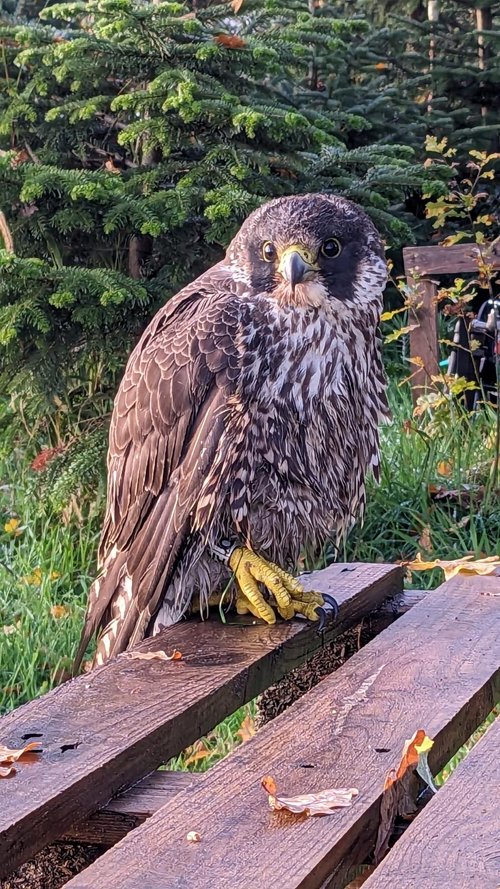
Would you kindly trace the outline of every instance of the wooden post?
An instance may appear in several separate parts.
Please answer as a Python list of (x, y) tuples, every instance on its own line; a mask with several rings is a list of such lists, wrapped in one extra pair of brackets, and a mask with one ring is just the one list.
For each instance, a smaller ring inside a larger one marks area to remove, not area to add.
[(415, 280), (410, 275), (407, 279), (408, 286), (415, 300), (415, 307), (409, 310), (409, 325), (418, 325), (410, 330), (410, 359), (419, 359), (422, 363), (420, 367), (412, 362), (412, 392), (414, 404), (425, 390), (430, 378), (438, 374), (439, 369), (438, 319), (436, 298), (438, 289), (436, 283), (432, 280), (424, 278)]
[(412, 392), (414, 404), (430, 382), (430, 378), (439, 372), (438, 316), (436, 299), (438, 287), (434, 277), (445, 274), (459, 275), (463, 273), (477, 273), (479, 260), (483, 259), (494, 270), (500, 270), (500, 243), (494, 241), (491, 245), (460, 244), (447, 247), (441, 246), (409, 247), (403, 249), (403, 258), (405, 273), (415, 307), (409, 310), (409, 323), (418, 325), (410, 332), (410, 357), (421, 359), (423, 363), (421, 369), (412, 364)]

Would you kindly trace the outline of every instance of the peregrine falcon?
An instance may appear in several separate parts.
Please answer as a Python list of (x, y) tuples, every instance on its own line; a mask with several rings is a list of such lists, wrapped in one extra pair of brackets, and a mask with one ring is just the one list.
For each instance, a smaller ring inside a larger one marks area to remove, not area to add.
[(99, 573), (90, 590), (86, 620), (76, 661), (78, 665), (94, 632), (99, 634), (95, 664), (100, 664), (186, 615), (195, 599), (205, 614), (212, 593), (233, 586), (236, 610), (274, 624), (277, 613), (286, 620), (299, 613), (314, 620), (325, 600), (317, 593), (304, 592), (294, 574), (301, 552), (318, 550), (329, 539), (339, 539), (364, 508), (366, 472), (379, 473), (379, 423), (388, 413), (386, 386), (377, 331), (387, 271), (381, 239), (368, 216), (354, 203), (328, 193), (283, 197), (263, 205), (247, 218), (221, 261), (167, 302), (152, 320), (131, 355), (115, 400), (109, 439), (107, 506), (99, 551)]

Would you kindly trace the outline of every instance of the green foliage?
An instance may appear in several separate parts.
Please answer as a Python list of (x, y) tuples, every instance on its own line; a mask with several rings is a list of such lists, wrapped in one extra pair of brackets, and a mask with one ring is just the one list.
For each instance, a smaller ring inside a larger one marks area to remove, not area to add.
[(334, 82), (325, 81), (327, 90), (331, 90), (333, 101), (350, 99), (352, 112), (363, 113), (370, 123), (370, 139), (389, 143), (400, 140), (403, 132), (407, 144), (422, 146), (426, 135), (448, 136), (463, 153), (470, 149), (497, 150), (500, 135), (498, 82), (500, 77), (499, 55), (500, 43), (500, 3), (464, 3), (453, 0), (442, 0), (436, 5), (437, 19), (433, 21), (430, 8), (419, 0), (390, 0), (384, 3), (375, 3), (371, 0), (358, 0), (356, 7), (370, 23), (361, 40), (353, 44), (347, 66), (337, 70)]
[[(409, 389), (393, 385), (391, 400), (393, 419), (391, 425), (382, 428), (381, 482), (378, 486), (370, 482), (367, 497), (367, 510), (363, 525), (355, 528), (347, 540), (342, 558), (355, 561), (392, 561), (412, 559), (419, 550), (427, 558), (451, 559), (470, 553), (476, 555), (500, 555), (500, 507), (493, 477), (496, 447), (495, 412), (485, 407), (484, 411), (469, 415), (452, 397), (437, 406), (430, 405), (411, 421), (412, 409)], [(434, 585), (442, 581), (442, 572), (436, 570), (425, 577), (419, 574), (415, 586)]]

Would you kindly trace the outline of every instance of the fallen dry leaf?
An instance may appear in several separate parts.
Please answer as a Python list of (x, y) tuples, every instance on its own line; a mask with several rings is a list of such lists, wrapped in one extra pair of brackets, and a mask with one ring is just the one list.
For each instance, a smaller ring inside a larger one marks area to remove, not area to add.
[(244, 1), (245, 0), (231, 0), (230, 5), (235, 13), (238, 13), (243, 5)]
[(70, 610), (67, 606), (63, 605), (53, 605), (50, 609), (51, 616), (55, 619), (58, 620), (69, 615), (70, 614)]
[(243, 720), (236, 734), (241, 738), (241, 742), (245, 742), (249, 740), (254, 736), (256, 732), (255, 721), (251, 714), (247, 714)]
[(221, 34), (214, 37), (214, 41), (219, 45), (229, 48), (233, 49), (242, 48), (246, 46), (246, 41), (236, 35), (231, 35)]
[(196, 843), (200, 842), (201, 838), (201, 834), (196, 831), (189, 831), (186, 837), (187, 842)]
[(29, 743), (22, 748), (16, 749), (12, 749), (0, 744), (0, 778), (6, 778), (16, 773), (16, 769), (13, 763), (18, 761), (26, 754), (30, 752), (37, 753), (41, 752), (40, 744), (37, 740)]
[(11, 763), (17, 761), (25, 754), (31, 751), (41, 752), (40, 744), (37, 740), (29, 743), (22, 748), (18, 749), (12, 749), (0, 744), (0, 764)]
[(434, 742), (423, 729), (418, 729), (410, 739), (405, 741), (401, 758), (397, 767), (390, 770), (386, 775), (380, 809), (379, 825), (374, 856), (375, 865), (379, 863), (386, 854), (389, 848), (389, 841), (393, 831), (396, 817), (410, 818), (416, 813), (416, 796), (418, 789), (418, 784), (415, 774), (416, 770), (428, 782), (431, 789), (435, 790), (427, 760), (427, 755)]
[(438, 567), (444, 571), (445, 579), (449, 580), (458, 574), (487, 576), (495, 574), (500, 567), (500, 558), (496, 556), (492, 556), (477, 560), (474, 560), (474, 555), (468, 555), (456, 560), (442, 560), (438, 559), (430, 561), (426, 561), (422, 559), (419, 552), (414, 560), (404, 564), (412, 571), (419, 571), (428, 570)]
[(300, 814), (304, 813), (309, 816), (318, 815), (332, 815), (335, 808), (351, 806), (353, 797), (357, 796), (359, 792), (356, 788), (348, 788), (328, 789), (324, 791), (292, 797), (285, 797), (277, 795), (277, 788), (275, 780), (272, 776), (265, 776), (260, 782), (268, 794), (269, 807), (274, 810), (280, 810), (284, 809), (295, 814)]
[(152, 660), (175, 661), (183, 659), (182, 653), (175, 648), (173, 652), (170, 656), (161, 650), (153, 652), (133, 652), (127, 653), (128, 657), (132, 659), (147, 660)]

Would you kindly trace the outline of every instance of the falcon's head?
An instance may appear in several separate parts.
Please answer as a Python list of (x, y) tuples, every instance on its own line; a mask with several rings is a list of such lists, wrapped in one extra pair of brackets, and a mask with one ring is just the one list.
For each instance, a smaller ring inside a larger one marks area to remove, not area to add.
[(253, 293), (266, 292), (275, 297), (280, 304), (315, 306), (335, 302), (352, 306), (358, 303), (379, 299), (386, 281), (387, 271), (381, 239), (371, 220), (359, 206), (345, 199), (327, 194), (309, 194), (280, 198), (263, 205), (249, 216), (229, 246), (226, 258), (233, 268), (234, 277), (248, 286)]

